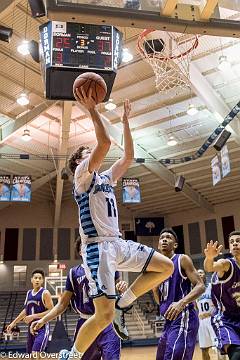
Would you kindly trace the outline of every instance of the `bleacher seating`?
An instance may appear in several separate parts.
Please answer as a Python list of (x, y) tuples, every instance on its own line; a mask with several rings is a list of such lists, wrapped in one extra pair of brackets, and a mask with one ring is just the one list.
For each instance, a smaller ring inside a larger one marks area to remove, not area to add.
[[(125, 318), (131, 340), (138, 339), (147, 339), (156, 338), (154, 325), (156, 314), (155, 310), (149, 314), (145, 314), (143, 309), (146, 302), (150, 299), (150, 295), (146, 294), (139, 299), (134, 305), (136, 311), (141, 319), (142, 324), (144, 324), (144, 334), (139, 323), (133, 316), (132, 312), (125, 314)], [(2, 292), (0, 295), (0, 315), (1, 319), (0, 322), (1, 326), (0, 330), (2, 330), (4, 323), (8, 324), (20, 313), (23, 308), (26, 295), (26, 292)], [(28, 325), (21, 321), (18, 325), (20, 329), (19, 340), (14, 339), (6, 342), (2, 337), (1, 339), (1, 349), (18, 348), (24, 348), (26, 344)], [(69, 309), (68, 309), (66, 313), (62, 315), (62, 319), (70, 339), (73, 339), (75, 327), (79, 316)], [(50, 335), (55, 327), (55, 321), (52, 321), (50, 325)]]

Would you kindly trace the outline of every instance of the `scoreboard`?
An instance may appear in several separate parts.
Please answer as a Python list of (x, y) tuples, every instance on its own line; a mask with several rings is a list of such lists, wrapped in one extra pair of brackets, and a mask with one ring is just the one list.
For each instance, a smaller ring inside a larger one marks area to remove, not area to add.
[(121, 61), (122, 43), (122, 35), (115, 27), (107, 25), (95, 25), (52, 21), (40, 26), (40, 48), (42, 72), (45, 84), (45, 94), (47, 99), (55, 99), (70, 100), (74, 99), (72, 91), (72, 86), (74, 81), (77, 76), (87, 71), (92, 71), (97, 73), (105, 79), (108, 89), (107, 95), (104, 101), (108, 100), (110, 95), (118, 67)]

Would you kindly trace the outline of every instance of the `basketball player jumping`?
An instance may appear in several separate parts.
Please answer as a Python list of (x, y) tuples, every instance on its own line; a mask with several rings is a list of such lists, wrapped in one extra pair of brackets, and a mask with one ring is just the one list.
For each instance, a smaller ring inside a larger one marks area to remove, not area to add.
[(33, 353), (34, 357), (38, 358), (39, 354), (44, 351), (46, 347), (48, 342), (49, 330), (49, 324), (44, 325), (44, 327), (35, 335), (31, 335), (30, 328), (31, 324), (34, 320), (39, 319), (43, 317), (53, 308), (53, 304), (51, 296), (48, 290), (42, 287), (44, 280), (44, 273), (42, 269), (37, 269), (32, 272), (31, 282), (33, 286), (33, 289), (27, 292), (26, 299), (24, 304), (24, 308), (21, 312), (11, 323), (8, 327), (7, 330), (9, 333), (15, 325), (21, 321), (23, 321), (28, 324), (27, 347), (27, 353), (29, 354)]
[[(84, 267), (83, 265), (79, 265), (70, 269), (67, 277), (65, 290), (58, 302), (52, 310), (40, 320), (32, 323), (31, 328), (32, 333), (36, 333), (41, 328), (50, 321), (54, 319), (65, 311), (70, 303), (73, 310), (80, 316), (75, 330), (74, 339), (75, 340), (78, 332), (81, 327), (95, 312), (93, 301), (88, 295), (89, 289), (89, 283), (86, 277)], [(101, 332), (93, 343), (83, 355), (82, 360), (119, 360), (121, 347), (120, 340), (113, 328), (111, 323), (108, 327)], [(121, 292), (125, 291), (127, 288), (127, 283), (119, 279), (119, 274), (117, 271), (115, 275), (116, 288)], [(81, 257), (81, 239), (80, 238), (76, 241), (75, 248), (76, 246), (76, 251)]]
[[(205, 291), (196, 301), (197, 306), (198, 310), (199, 322), (199, 329), (198, 333), (199, 337), (199, 346), (202, 352), (202, 360), (210, 360), (209, 348), (216, 346), (215, 341), (215, 333), (212, 327), (211, 322), (211, 318), (214, 312), (214, 306), (211, 295), (211, 284), (209, 283)], [(206, 275), (203, 269), (199, 269), (198, 272), (202, 280), (206, 285)]]
[(156, 360), (191, 360), (193, 356), (198, 330), (198, 316), (194, 307), (193, 301), (197, 299), (204, 291), (205, 287), (189, 256), (182, 254), (175, 254), (175, 250), (178, 245), (178, 239), (176, 234), (172, 228), (166, 228), (161, 231), (159, 239), (159, 251), (173, 261), (174, 267), (174, 271), (172, 275), (158, 287), (153, 290), (154, 297), (157, 303), (160, 304), (160, 313), (166, 320), (163, 333), (159, 340)]
[(240, 360), (240, 231), (234, 231), (229, 234), (229, 248), (233, 258), (226, 259), (214, 260), (221, 252), (222, 246), (218, 246), (217, 242), (210, 241), (205, 250), (205, 256), (204, 267), (207, 272), (214, 272), (212, 279), (212, 297), (214, 304), (218, 310), (212, 320), (213, 327), (217, 338), (218, 338), (218, 347), (224, 355), (227, 353), (230, 360)]
[(116, 271), (128, 271), (141, 272), (141, 274), (125, 293), (117, 303), (120, 308), (128, 307), (135, 299), (166, 279), (172, 274), (173, 266), (171, 260), (144, 245), (131, 241), (124, 241), (121, 237), (118, 226), (118, 216), (116, 200), (113, 189), (117, 181), (126, 171), (132, 162), (134, 157), (133, 143), (128, 120), (131, 108), (128, 99), (124, 103), (124, 111), (122, 119), (124, 142), (124, 152), (122, 158), (115, 162), (110, 169), (101, 173), (98, 172), (111, 145), (110, 137), (96, 108), (96, 104), (92, 97), (91, 88), (87, 96), (82, 88), (76, 91), (76, 100), (88, 109), (94, 125), (97, 143), (92, 151), (82, 146), (70, 157), (69, 166), (74, 176), (74, 196), (79, 209), (79, 229), (82, 240), (82, 254), (85, 272), (89, 282), (90, 294), (94, 300), (95, 314), (82, 325), (71, 352), (62, 351), (59, 357), (65, 359), (69, 356), (77, 356), (81, 358), (100, 332), (110, 324), (114, 318), (116, 297), (114, 275)]

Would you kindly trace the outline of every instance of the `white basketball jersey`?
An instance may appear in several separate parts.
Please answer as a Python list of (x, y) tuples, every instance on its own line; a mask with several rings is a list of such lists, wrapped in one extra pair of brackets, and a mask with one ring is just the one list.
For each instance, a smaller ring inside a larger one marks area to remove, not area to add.
[(214, 307), (211, 296), (211, 284), (209, 284), (206, 289), (204, 293), (196, 300), (197, 305), (199, 314), (200, 315), (208, 313), (211, 313)]
[[(88, 243), (95, 242), (97, 237), (120, 237), (121, 235), (118, 224), (118, 214), (116, 200), (114, 193), (113, 186), (115, 185), (112, 180), (112, 173), (110, 169), (99, 174), (95, 172), (91, 174), (88, 173), (88, 177), (80, 176), (74, 178), (75, 185), (73, 193), (79, 209), (79, 231), (82, 241)], [(81, 171), (86, 173), (86, 167), (88, 167), (88, 161), (84, 160), (78, 167), (78, 174), (81, 175)], [(83, 187), (83, 182), (88, 184), (88, 185), (83, 192), (77, 191), (77, 182), (79, 186), (79, 181)]]

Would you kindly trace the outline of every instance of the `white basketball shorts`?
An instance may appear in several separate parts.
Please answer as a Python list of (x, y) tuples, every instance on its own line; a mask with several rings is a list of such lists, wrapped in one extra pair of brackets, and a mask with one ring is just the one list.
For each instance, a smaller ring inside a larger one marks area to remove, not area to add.
[(155, 250), (147, 246), (130, 240), (126, 241), (122, 239), (118, 238), (113, 241), (104, 241), (87, 244), (82, 244), (82, 248), (81, 250), (83, 259), (83, 263), (86, 274), (89, 281), (90, 293), (89, 295), (94, 298), (104, 295), (111, 299), (116, 298), (115, 283), (115, 272), (118, 271), (141, 272), (145, 271), (153, 255)]
[(207, 317), (209, 318), (201, 319), (199, 321), (199, 333), (198, 331), (199, 339), (199, 344), (200, 348), (204, 348), (215, 347), (216, 345), (216, 340), (215, 342), (216, 336), (211, 324), (211, 317)]

